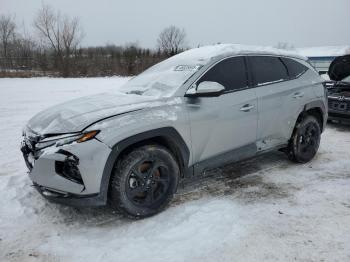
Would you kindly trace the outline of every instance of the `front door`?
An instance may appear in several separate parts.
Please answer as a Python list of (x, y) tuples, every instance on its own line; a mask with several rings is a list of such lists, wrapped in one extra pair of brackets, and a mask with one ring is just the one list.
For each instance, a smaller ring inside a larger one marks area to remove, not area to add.
[(219, 62), (210, 69), (197, 81), (197, 85), (204, 81), (218, 82), (225, 87), (225, 91), (220, 97), (207, 97), (187, 98), (187, 106), (189, 114), (191, 130), (193, 157), (194, 164), (203, 163), (210, 165), (218, 164), (256, 153), (256, 149), (255, 145), (257, 132), (257, 100), (255, 90), (250, 88), (248, 82), (246, 62), (244, 57), (232, 57)]

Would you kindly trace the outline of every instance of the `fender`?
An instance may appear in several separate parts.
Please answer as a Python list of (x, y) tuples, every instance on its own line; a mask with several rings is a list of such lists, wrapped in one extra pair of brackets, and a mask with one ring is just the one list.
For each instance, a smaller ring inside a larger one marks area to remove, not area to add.
[(105, 165), (103, 172), (101, 183), (99, 196), (106, 202), (108, 193), (109, 182), (113, 167), (121, 152), (128, 147), (137, 143), (150, 139), (157, 138), (161, 138), (165, 139), (173, 144), (179, 157), (181, 158), (180, 165), (182, 165), (182, 173), (186, 176), (191, 175), (192, 169), (188, 167), (189, 162), (189, 158), (190, 152), (188, 147), (180, 135), (175, 128), (171, 127), (165, 127), (157, 129), (148, 131), (131, 136), (121, 141), (114, 145)]
[(319, 99), (307, 103), (299, 108), (298, 113), (295, 119), (293, 119), (293, 127), (290, 131), (288, 137), (290, 138), (292, 135), (300, 117), (302, 117), (308, 110), (315, 109), (319, 109), (321, 112), (323, 117), (323, 121), (322, 132), (324, 131), (326, 126), (328, 115), (328, 104), (323, 100)]
[(307, 103), (304, 107), (303, 112), (305, 112), (311, 109), (320, 109), (322, 113), (323, 119), (322, 133), (324, 130), (327, 122), (328, 116), (328, 105), (322, 100), (317, 100)]

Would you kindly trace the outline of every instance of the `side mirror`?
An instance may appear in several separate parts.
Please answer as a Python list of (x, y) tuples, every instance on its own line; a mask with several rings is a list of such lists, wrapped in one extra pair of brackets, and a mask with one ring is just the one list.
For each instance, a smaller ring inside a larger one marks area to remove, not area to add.
[(186, 92), (186, 96), (189, 97), (215, 97), (219, 96), (225, 91), (225, 87), (222, 85), (216, 82), (204, 81), (205, 82), (201, 82), (196, 88), (195, 86), (191, 88)]

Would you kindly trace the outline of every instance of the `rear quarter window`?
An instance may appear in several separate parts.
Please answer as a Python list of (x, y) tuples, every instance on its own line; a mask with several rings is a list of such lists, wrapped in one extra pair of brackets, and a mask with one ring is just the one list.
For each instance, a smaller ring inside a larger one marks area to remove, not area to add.
[(288, 70), (288, 71), (290, 78), (297, 78), (303, 74), (308, 70), (308, 67), (292, 59), (288, 58), (282, 58), (283, 63), (285, 64)]

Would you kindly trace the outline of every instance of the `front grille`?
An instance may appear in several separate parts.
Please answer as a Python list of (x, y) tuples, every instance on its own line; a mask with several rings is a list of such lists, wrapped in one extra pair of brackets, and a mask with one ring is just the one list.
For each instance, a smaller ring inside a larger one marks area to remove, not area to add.
[(329, 99), (328, 102), (329, 109), (340, 112), (350, 112), (350, 102), (349, 100), (339, 99)]

